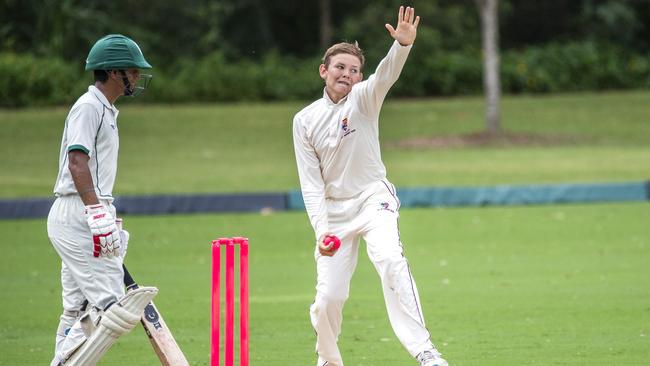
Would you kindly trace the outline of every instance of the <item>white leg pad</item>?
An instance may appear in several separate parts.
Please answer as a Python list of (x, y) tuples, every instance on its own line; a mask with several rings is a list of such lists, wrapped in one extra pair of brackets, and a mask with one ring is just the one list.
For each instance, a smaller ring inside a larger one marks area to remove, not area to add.
[(93, 307), (84, 313), (76, 320), (62, 340), (61, 344), (57, 346), (57, 350), (50, 366), (57, 366), (62, 363), (62, 360), (66, 360), (84, 344), (88, 338), (95, 330), (98, 323), (103, 313), (104, 312)]
[(80, 317), (82, 312), (80, 311), (70, 311), (64, 310), (60, 318), (60, 322), (56, 332), (55, 355), (59, 353), (66, 338), (72, 327), (75, 323)]
[(119, 337), (127, 333), (137, 325), (147, 304), (155, 297), (158, 291), (156, 287), (141, 287), (128, 293), (120, 300), (105, 311), (96, 329), (84, 344), (74, 353), (70, 359), (62, 364), (66, 366), (94, 366), (99, 360)]

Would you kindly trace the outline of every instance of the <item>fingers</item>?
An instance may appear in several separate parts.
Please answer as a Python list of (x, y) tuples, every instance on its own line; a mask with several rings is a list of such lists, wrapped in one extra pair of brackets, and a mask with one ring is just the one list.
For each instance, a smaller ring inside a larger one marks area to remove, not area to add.
[(326, 256), (333, 256), (336, 251), (333, 247), (333, 245), (327, 246), (326, 246), (321, 243), (319, 243), (318, 248), (321, 255)]
[(412, 7), (407, 7), (405, 8), (401, 5), (398, 14), (398, 24), (404, 22), (410, 25), (412, 24), (413, 25), (417, 27), (419, 23), (419, 16), (415, 17), (415, 9)]
[(385, 24), (385, 26), (391, 36), (393, 36), (395, 32), (395, 29), (391, 26), (393, 25), (387, 24)]
[(415, 9), (412, 7), (408, 7), (406, 10), (405, 19), (405, 23), (406, 21), (409, 25), (411, 24), (415, 25), (414, 21), (420, 22), (417, 19), (420, 17), (415, 17)]
[(120, 235), (114, 232), (98, 235), (93, 235), (93, 256), (97, 258), (98, 257), (107, 257), (120, 256), (120, 248), (121, 240)]
[[(412, 7), (408, 7), (400, 6), (398, 13), (398, 19), (397, 26), (399, 27), (401, 23), (407, 23), (408, 25), (412, 25), (416, 27), (419, 23), (419, 16), (415, 17), (415, 9)], [(388, 25), (387, 28), (388, 30)]]
[(334, 255), (335, 254), (335, 250), (331, 249), (324, 249), (321, 247), (319, 247), (319, 251), (321, 255), (325, 256), (329, 256), (330, 257)]

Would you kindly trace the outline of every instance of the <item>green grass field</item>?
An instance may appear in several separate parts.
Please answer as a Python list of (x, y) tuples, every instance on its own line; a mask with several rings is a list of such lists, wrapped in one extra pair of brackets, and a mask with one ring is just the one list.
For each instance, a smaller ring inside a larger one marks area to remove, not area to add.
[[(650, 293), (648, 289), (650, 245), (647, 228), (650, 205), (628, 204), (493, 208), (434, 209), (407, 209), (402, 211), (402, 236), (419, 289), (428, 325), (434, 340), (452, 365), (646, 365), (650, 354)], [(220, 235), (246, 234), (251, 237), (251, 357), (253, 365), (312, 365), (314, 336), (307, 312), (314, 294), (314, 263), (307, 218), (301, 211), (264, 216), (256, 214), (149, 217), (126, 217), (126, 225), (133, 235), (126, 261), (139, 283), (157, 285), (161, 290), (156, 302), (193, 365), (208, 365), (209, 352), (210, 266), (210, 239)], [(0, 365), (27, 365), (46, 364), (51, 356), (54, 333), (60, 309), (59, 260), (46, 237), (44, 220), (0, 221), (3, 238), (0, 290), (4, 295), (0, 315)], [(415, 365), (396, 340), (387, 321), (377, 275), (362, 252), (346, 308), (341, 348), (348, 365)], [(155, 365), (157, 361), (142, 329), (135, 329), (110, 351), (100, 365)]]
[[(401, 234), (416, 279), (431, 335), (452, 366), (527, 365), (647, 365), (650, 358), (650, 237), (647, 230), (650, 207), (647, 203), (471, 208), (402, 209)], [(546, 146), (507, 146), (413, 149), (398, 147), (406, 138), (466, 135), (483, 130), (481, 98), (388, 101), (382, 115), (381, 140), (389, 177), (399, 188), (409, 186), (634, 181), (647, 180), (650, 161), (650, 91), (594, 94), (506, 97), (503, 103), (503, 127), (510, 132), (565, 137), (568, 142)], [(210, 240), (218, 236), (245, 235), (251, 238), (251, 357), (254, 365), (314, 365), (314, 335), (307, 312), (314, 295), (315, 270), (311, 229), (304, 211), (264, 214), (239, 214), (125, 217), (125, 226), (132, 236), (126, 262), (138, 282), (160, 287), (157, 304), (193, 366), (209, 364)], [(124, 104), (120, 109), (121, 151), (116, 194), (282, 191), (298, 188), (291, 138), (291, 117), (304, 103), (169, 106)], [(60, 312), (59, 259), (48, 240), (45, 220), (0, 220), (0, 294), (0, 365), (46, 365), (52, 357), (54, 334)], [(0, 153), (4, 157), (0, 180), (0, 198), (50, 196), (56, 174), (59, 145), (67, 107), (0, 111)], [(345, 311), (341, 348), (347, 365), (359, 366), (415, 365), (394, 337), (386, 316), (377, 275), (362, 253)], [(137, 329), (116, 344), (99, 365), (158, 365), (142, 329)]]
[[(536, 97), (507, 97), (503, 103), (503, 123), (505, 131), (569, 137), (576, 141), (562, 145), (448, 149), (406, 149), (394, 147), (394, 143), (413, 137), (454, 135), (478, 132), (484, 130), (482, 98), (467, 98), (440, 100), (398, 101), (389, 99), (382, 112), (381, 129), (383, 156), (391, 180), (398, 186), (499, 184), (641, 180), (648, 178), (647, 168), (650, 160), (650, 91), (598, 94), (576, 94)], [(245, 104), (177, 106), (123, 105), (120, 115), (120, 163), (115, 193), (121, 195), (163, 193), (243, 191), (284, 191), (298, 187), (292, 143), (291, 128), (293, 115), (306, 103), (284, 103), (267, 105)], [(0, 152), (4, 168), (0, 173), (0, 197), (50, 196), (57, 170), (59, 146), (67, 107), (49, 109), (0, 110), (3, 132), (0, 136)]]

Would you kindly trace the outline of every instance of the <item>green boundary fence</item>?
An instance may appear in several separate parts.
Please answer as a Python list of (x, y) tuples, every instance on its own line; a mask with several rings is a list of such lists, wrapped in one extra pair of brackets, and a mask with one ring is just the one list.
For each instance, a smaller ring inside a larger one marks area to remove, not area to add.
[[(466, 206), (521, 205), (646, 201), (650, 200), (650, 181), (606, 183), (484, 186), (468, 187), (414, 187), (397, 189), (402, 207), (443, 207)], [(288, 192), (219, 194), (156, 195), (148, 196), (122, 196), (116, 198), (115, 205), (120, 214), (141, 215), (182, 214), (218, 212), (243, 212), (295, 210), (304, 210), (304, 204), (300, 191), (294, 190)], [(54, 198), (30, 198), (26, 199), (0, 199), (0, 219), (39, 218), (46, 217)]]

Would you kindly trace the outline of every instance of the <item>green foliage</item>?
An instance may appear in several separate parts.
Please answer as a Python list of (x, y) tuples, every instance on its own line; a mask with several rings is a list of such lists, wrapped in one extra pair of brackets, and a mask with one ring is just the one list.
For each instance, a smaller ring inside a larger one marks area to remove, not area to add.
[(530, 47), (521, 51), (507, 51), (502, 56), (502, 85), (504, 91), (513, 93), (524, 92), (552, 92), (586, 90), (597, 90), (650, 87), (650, 70), (648, 60), (644, 55), (634, 54), (612, 44), (598, 44), (590, 42), (560, 44), (556, 43), (538, 47)]
[(577, 19), (582, 23), (585, 30), (587, 39), (606, 41), (624, 46), (633, 49), (641, 49), (648, 50), (648, 39), (642, 34), (644, 26), (642, 18), (648, 15), (648, 4), (641, 1), (629, 0), (607, 0), (603, 1), (588, 1), (583, 4), (582, 11), (580, 15)]
[(197, 0), (165, 0), (148, 2), (144, 5), (130, 0), (114, 0), (110, 1), (94, 0), (62, 0), (56, 1), (20, 0), (0, 1), (0, 52), (5, 51), (51, 57), (56, 56), (70, 62), (84, 61), (93, 43), (106, 34), (119, 33), (132, 37), (140, 46), (146, 58), (154, 67), (172, 62), (180, 56), (202, 57), (218, 47), (221, 40), (220, 23), (227, 6), (223, 1)]
[(19, 55), (11, 53), (0, 53), (0, 106), (11, 107), (16, 107), (51, 104), (71, 103), (79, 92), (79, 74), (75, 72), (75, 68), (59, 59), (55, 58), (39, 58), (29, 55)]
[[(0, 96), (0, 107), (71, 103), (90, 78), (78, 71), (91, 45), (104, 34), (119, 32), (134, 37), (153, 66), (154, 82), (151, 89), (135, 102), (171, 102), (255, 101), (311, 99), (319, 95), (322, 84), (316, 72), (323, 50), (319, 49), (320, 13), (317, 2), (286, 1), (269, 5), (260, 0), (224, 1), (192, 0), (188, 1), (164, 0), (149, 4), (145, 11), (133, 11), (130, 0), (78, 2), (74, 0), (40, 3), (34, 0), (0, 3)], [(650, 86), (648, 7), (634, 0), (604, 1), (581, 0), (573, 2), (557, 1), (541, 4), (523, 0), (500, 0), (500, 42), (502, 49), (502, 88), (504, 93), (529, 93), (638, 88)], [(414, 3), (392, 0), (347, 2), (343, 0), (324, 0), (332, 9), (333, 42), (358, 41), (367, 57), (365, 75), (370, 76), (392, 43), (383, 23), (395, 23), (398, 5), (415, 5), (421, 20), (417, 41), (392, 95), (410, 97), (481, 94), (483, 73), (479, 15), (474, 0), (438, 0)]]
[[(274, 52), (268, 54), (258, 61), (246, 60), (232, 61), (218, 50), (198, 60), (182, 59), (175, 66), (153, 68), (154, 81), (143, 98), (135, 100), (160, 103), (232, 101), (309, 100), (318, 96), (323, 85), (316, 70), (320, 62), (317, 57), (300, 59)], [(650, 87), (650, 61), (648, 56), (631, 52), (612, 44), (599, 44), (588, 42), (555, 43), (504, 52), (501, 59), (502, 89), (505, 93), (536, 93), (641, 88)], [(446, 50), (442, 48), (440, 34), (424, 27), (397, 84), (392, 91), (392, 95), (409, 97), (478, 94), (482, 91), (482, 61), (480, 49), (469, 46), (461, 50)], [(91, 80), (89, 74), (83, 74), (80, 69), (55, 58), (37, 58), (32, 55), (0, 54), (0, 106), (11, 107), (52, 104), (70, 104)], [(378, 58), (368, 60), (364, 75), (370, 75), (391, 44), (384, 34), (384, 40), (366, 50), (367, 56), (384, 53)]]
[[(440, 0), (418, 1), (388, 0), (332, 0), (310, 1), (289, 0), (269, 3), (259, 0), (161, 0), (149, 2), (139, 8), (133, 0), (66, 0), (52, 1), (30, 0), (10, 0), (0, 2), (0, 52), (11, 52), (60, 57), (67, 61), (83, 60), (93, 42), (108, 33), (122, 33), (135, 39), (154, 66), (167, 65), (182, 57), (198, 59), (218, 50), (228, 55), (258, 60), (274, 50), (296, 57), (308, 57), (320, 52), (320, 3), (329, 3), (331, 11), (330, 20), (334, 41), (363, 38), (362, 47), (369, 47), (368, 38), (378, 39), (374, 34), (383, 32), (383, 23), (394, 21), (398, 5), (413, 5), (422, 17), (422, 25), (441, 33), (444, 49), (461, 49), (470, 44), (476, 47), (481, 39), (476, 2), (472, 0)], [(650, 9), (646, 1), (632, 0), (590, 0), (558, 1), (500, 0), (500, 14), (501, 42), (505, 49), (521, 48), (553, 42), (592, 40), (598, 42), (611, 42), (644, 52), (650, 51)]]
[(324, 84), (318, 73), (318, 67), (320, 64), (320, 59), (316, 57), (305, 59), (298, 59), (290, 57), (284, 57), (279, 54), (274, 52), (269, 54), (262, 60), (260, 73), (262, 90), (262, 98), (266, 100), (305, 100), (314, 99), (321, 95)]
[(300, 60), (287, 56), (282, 57), (277, 53), (270, 53), (258, 62), (243, 60), (237, 62), (229, 61), (223, 53), (217, 51), (196, 62), (184, 59), (171, 71), (163, 71), (155, 72), (155, 83), (147, 93), (147, 100), (158, 102), (200, 102), (223, 101), (243, 101), (312, 99), (319, 95), (323, 85), (318, 75), (319, 60), (315, 59)]
[(227, 62), (223, 54), (217, 51), (209, 55), (194, 65), (183, 66), (184, 72), (180, 73), (177, 85), (186, 85), (191, 88), (192, 97), (199, 101), (204, 101), (221, 100), (225, 101), (244, 100), (255, 100), (259, 99), (259, 88), (257, 84), (259, 70), (252, 62), (245, 60), (238, 63), (231, 63)]

